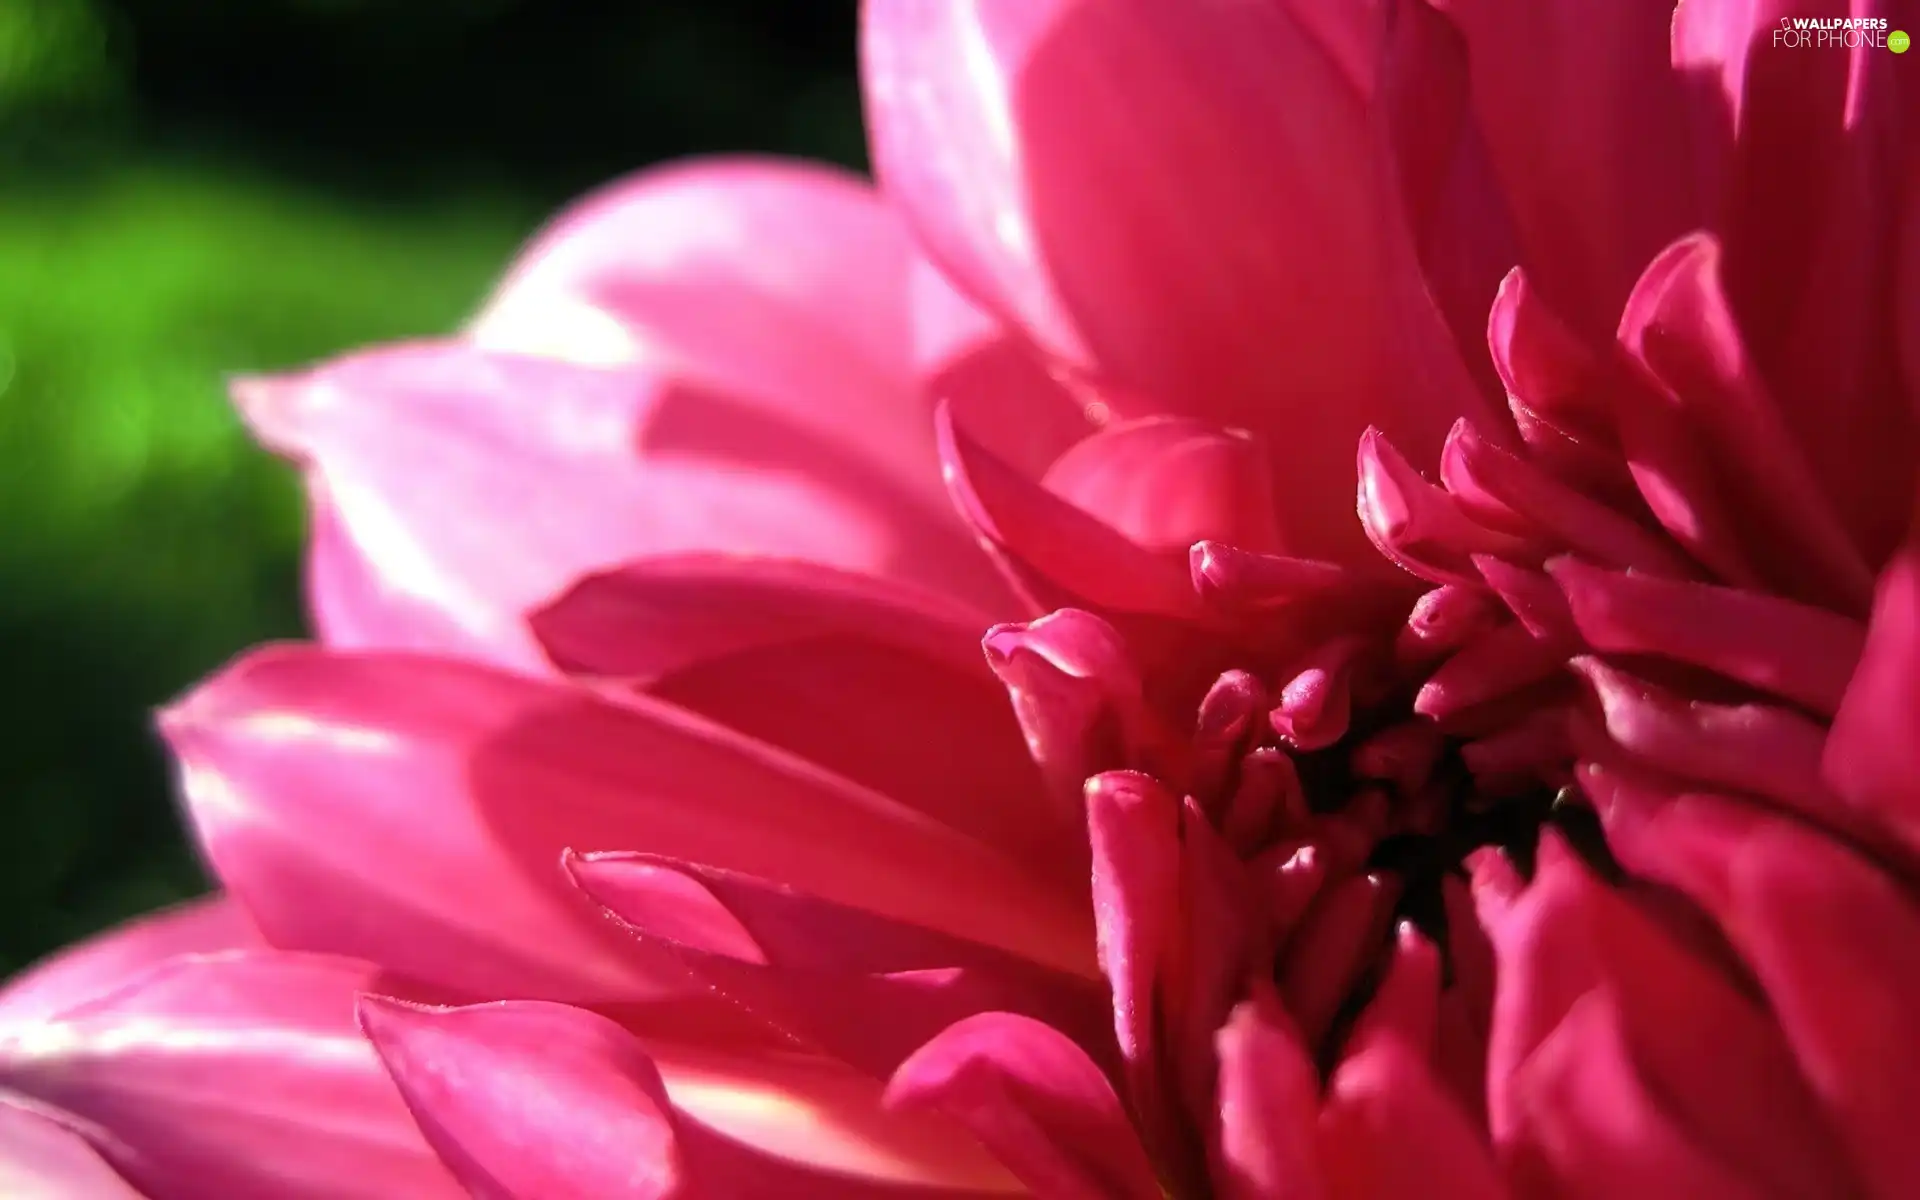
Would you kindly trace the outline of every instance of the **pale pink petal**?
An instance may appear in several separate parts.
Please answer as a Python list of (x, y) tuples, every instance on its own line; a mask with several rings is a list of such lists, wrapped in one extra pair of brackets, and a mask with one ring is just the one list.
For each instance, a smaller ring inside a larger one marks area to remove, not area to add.
[[(76, 1117), (0, 1091), (0, 1193), (14, 1200), (148, 1200), (115, 1171), (75, 1128), (81, 1124)], [(95, 1129), (94, 1137), (107, 1136)]]
[(359, 1020), (427, 1139), (471, 1193), (489, 1200), (564, 1200), (568, 1197), (597, 1196), (658, 1200), (696, 1195), (692, 1173), (675, 1140), (674, 1118), (658, 1073), (629, 1033), (603, 1017), (549, 1002), (508, 1002), (453, 1009), (424, 1008), (369, 995), (359, 1002)]
[[(1370, 420), (1389, 428), (1417, 454), (1431, 455), (1450, 420), (1479, 405), (1438, 316), (1416, 282), (1413, 252), (1363, 98), (1316, 37), (1282, 5), (1225, 5), (1178, 12), (1150, 1), (921, 4), (909, 0), (868, 5), (863, 24), (863, 73), (874, 162), (885, 190), (900, 201), (930, 254), (970, 293), (1014, 318), (1053, 354), (1118, 385), (1120, 416), (1168, 410), (1268, 435), (1285, 473), (1290, 553), (1349, 559), (1364, 551), (1341, 495), (1341, 457)], [(1410, 359), (1424, 388), (1390, 387), (1386, 381)]]
[(451, 662), (282, 648), (245, 659), (170, 711), (168, 722), (198, 832), (218, 872), (276, 943), (353, 954), (466, 993), (591, 1002), (685, 993), (685, 972), (664, 953), (647, 955), (601, 921), (568, 884), (559, 856), (569, 845), (629, 847), (772, 876), (832, 899), (1070, 966), (1086, 961), (1084, 905), (1047, 891), (970, 841), (887, 799), (671, 707), (639, 697), (618, 703), (580, 690)]
[(1035, 1194), (1065, 1200), (1157, 1200), (1163, 1194), (1145, 1154), (1110, 1083), (1080, 1049), (1050, 1026), (1008, 1012), (975, 1015), (946, 1029), (901, 1064), (887, 1090), (887, 1103), (893, 1107), (934, 1109), (963, 1124)]
[(186, 902), (134, 920), (53, 955), (10, 980), (0, 995), (0, 1026), (42, 1020), (116, 988), (155, 965), (176, 955), (202, 953), (264, 945), (259, 934), (242, 908), (224, 895), (217, 894)]
[[(405, 345), (365, 352), (292, 376), (235, 383), (241, 407), (262, 440), (303, 463), (328, 517), (311, 576), (322, 623), (358, 645), (415, 646), (442, 634), (456, 639), (435, 648), (483, 654), (517, 666), (540, 663), (522, 616), (582, 574), (645, 555), (708, 551), (770, 554), (902, 578), (1004, 609), (1003, 592), (946, 507), (927, 440), (927, 487), (917, 492), (785, 412), (757, 410), (738, 394), (652, 366), (601, 369), (441, 343)], [(394, 608), (389, 636), (382, 601)]]
[(450, 1199), (464, 1194), (424, 1141), (353, 1018), (354, 994), (377, 983), (372, 969), (343, 960), (259, 951), (182, 958), (150, 972), (121, 990), (38, 1026), (19, 1028), (0, 1038), (0, 1084), (70, 1112), (102, 1136), (95, 1148), (154, 1200), (390, 1200), (397, 1196)]

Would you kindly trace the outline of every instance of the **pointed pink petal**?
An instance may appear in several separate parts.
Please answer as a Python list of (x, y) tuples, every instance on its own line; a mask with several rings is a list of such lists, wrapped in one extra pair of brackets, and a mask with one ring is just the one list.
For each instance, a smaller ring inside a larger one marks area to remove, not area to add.
[[(1913, 101), (1897, 92), (1912, 76), (1884, 46), (1886, 33), (1912, 23), (1912, 13), (1896, 0), (1856, 0), (1843, 4), (1782, 0), (1691, 0), (1675, 12), (1673, 62), (1699, 92), (1700, 166), (1723, 192), (1718, 224), (1727, 247), (1729, 293), (1754, 358), (1777, 399), (1790, 441), (1807, 462), (1870, 564), (1879, 561), (1903, 534), (1900, 511), (1912, 485), (1919, 426), (1897, 383), (1900, 337), (1884, 313), (1898, 268), (1898, 205), (1912, 184), (1902, 185), (1904, 129)], [(1852, 47), (1826, 46), (1821, 53), (1800, 53), (1780, 39), (1784, 20), (1811, 16), (1879, 19), (1883, 24)]]
[(89, 1145), (85, 1137), (75, 1131), (76, 1117), (9, 1095), (0, 1095), (0, 1193), (16, 1200), (146, 1200)]
[(1854, 832), (1865, 824), (1844, 811), (1820, 777), (1820, 760), (1827, 738), (1825, 727), (1793, 710), (1756, 703), (1725, 705), (1689, 698), (1593, 658), (1579, 658), (1570, 665), (1587, 679), (1599, 702), (1608, 735), (1643, 764), (1717, 790), (1737, 791), (1771, 800), (1808, 818)]
[(1100, 962), (1112, 989), (1116, 1040), (1125, 1065), (1127, 1085), (1150, 1150), (1163, 1155), (1172, 1150), (1177, 1124), (1170, 1107), (1158, 1018), (1163, 985), (1178, 936), (1181, 888), (1180, 800), (1153, 778), (1130, 771), (1111, 771), (1087, 780), (1085, 796), (1093, 859), (1092, 890)]
[(1488, 314), (1487, 337), (1493, 363), (1508, 396), (1509, 408), (1532, 458), (1576, 489), (1595, 494), (1628, 511), (1642, 508), (1616, 433), (1600, 359), (1538, 294), (1522, 270), (1515, 266), (1503, 279)]
[(943, 472), (954, 503), (988, 549), (994, 552), (1022, 593), (1041, 608), (1079, 606), (1178, 616), (1191, 615), (1196, 605), (1187, 570), (1185, 547), (1176, 552), (1142, 547), (1100, 517), (1073, 505), (1016, 471), (973, 438), (949, 405), (943, 405), (936, 415)]
[(1870, 1195), (1891, 1199), (1920, 1190), (1920, 1163), (1911, 1152), (1902, 1114), (1920, 1099), (1920, 1049), (1905, 1032), (1920, 991), (1920, 914), (1904, 886), (1870, 861), (1791, 819), (1710, 794), (1663, 796), (1588, 767), (1582, 779), (1606, 823), (1610, 846), (1627, 869), (1681, 891), (1714, 918), (1761, 986), (1810, 1087), (1823, 1103)]
[(934, 1109), (963, 1124), (1035, 1194), (1067, 1200), (1154, 1200), (1163, 1194), (1125, 1112), (1105, 1077), (1078, 1047), (1047, 1025), (1009, 1013), (983, 1013), (951, 1026), (901, 1064), (886, 1092), (890, 1107)]
[[(1288, 499), (1282, 522), (1293, 553), (1342, 560), (1364, 550), (1340, 494), (1340, 456), (1370, 420), (1390, 428), (1421, 456), (1433, 453), (1449, 420), (1478, 405), (1464, 371), (1418, 279), (1412, 250), (1362, 98), (1319, 40), (1281, 5), (1232, 5), (1179, 14), (1149, 1), (1050, 0), (1024, 5), (877, 3), (864, 12), (863, 72), (874, 163), (885, 190), (900, 201), (929, 252), (970, 293), (1015, 319), (1051, 352), (1144, 398), (1120, 416), (1167, 410), (1272, 436)], [(1410, 391), (1389, 386), (1387, 366), (1411, 356), (1434, 386)]]
[[(1711, 483), (1736, 510), (1743, 525), (1766, 530), (1763, 540), (1748, 538), (1745, 548), (1752, 560), (1763, 565), (1775, 586), (1791, 596), (1855, 611), (1871, 588), (1871, 571), (1802, 454), (1799, 443), (1749, 358), (1736, 316), (1722, 285), (1722, 251), (1713, 237), (1698, 234), (1673, 243), (1649, 265), (1628, 300), (1618, 331), (1619, 343), (1654, 379), (1657, 401), (1673, 407), (1692, 453), (1705, 464)], [(1898, 496), (1905, 499), (1910, 477), (1900, 477)]]
[(164, 960), (180, 955), (260, 946), (264, 944), (242, 908), (224, 895), (214, 894), (144, 916), (53, 955), (10, 980), (0, 995), (0, 1026), (42, 1020), (116, 988)]
[(1824, 752), (1824, 778), (1866, 817), (1900, 832), (1910, 846), (1920, 840), (1920, 722), (1920, 532), (1882, 574), (1866, 643), (1835, 718)]
[(182, 958), (156, 969), (122, 990), (48, 1022), (0, 1036), (0, 1084), (66, 1110), (103, 1135), (96, 1148), (154, 1200), (204, 1200), (211, 1196), (328, 1200), (454, 1197), (464, 1194), (426, 1145), (368, 1044), (353, 1026), (354, 996), (377, 981), (371, 969), (348, 961), (262, 951)]
[(638, 699), (619, 704), (573, 689), (450, 662), (281, 648), (244, 660), (172, 710), (167, 722), (199, 833), (217, 870), (276, 943), (351, 953), (470, 994), (599, 1001), (685, 993), (685, 972), (667, 956), (645, 954), (593, 915), (569, 886), (558, 859), (569, 845), (629, 847), (777, 877), (828, 898), (1062, 963), (1085, 962), (1084, 906), (1048, 892), (975, 845), (886, 799), (670, 707)]
[(1860, 652), (1865, 632), (1859, 623), (1830, 612), (1753, 591), (1606, 571), (1567, 556), (1548, 562), (1547, 569), (1568, 596), (1580, 634), (1592, 648), (1606, 653), (1654, 655), (1707, 670), (1801, 704), (1824, 716), (1836, 711)]
[(1338, 1194), (1322, 1174), (1315, 1137), (1320, 1084), (1312, 1058), (1272, 988), (1257, 985), (1250, 998), (1239, 1005), (1216, 1037), (1220, 1066), (1218, 1111), (1220, 1163), (1215, 1175), (1227, 1200), (1321, 1200)]
[(1676, 578), (1697, 578), (1699, 570), (1666, 539), (1620, 515), (1613, 507), (1553, 478), (1524, 459), (1496, 446), (1464, 420), (1454, 427), (1441, 457), (1441, 475), (1449, 490), (1484, 520), (1495, 512), (1477, 507), (1476, 498), (1523, 517), (1522, 535), (1545, 533), (1561, 546), (1605, 566), (1646, 571)]
[(695, 1194), (675, 1137), (673, 1114), (657, 1072), (628, 1032), (599, 1015), (544, 1002), (509, 1002), (454, 1009), (422, 1008), (370, 995), (359, 1002), (360, 1022), (427, 1139), (465, 1186), (477, 1196), (521, 1200), (593, 1195), (651, 1200)]
[(1423, 479), (1391, 441), (1377, 429), (1370, 428), (1360, 439), (1358, 457), (1360, 518), (1367, 534), (1381, 554), (1413, 574), (1435, 583), (1477, 583), (1470, 559), (1479, 553), (1525, 561), (1538, 559), (1537, 545), (1527, 538), (1484, 525), (1449, 492)]

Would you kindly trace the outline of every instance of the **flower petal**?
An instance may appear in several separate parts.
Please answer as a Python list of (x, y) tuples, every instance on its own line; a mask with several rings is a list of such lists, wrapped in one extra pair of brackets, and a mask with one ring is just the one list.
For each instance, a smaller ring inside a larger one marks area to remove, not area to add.
[(1752, 591), (1603, 570), (1568, 556), (1547, 562), (1547, 569), (1568, 597), (1580, 634), (1592, 648), (1609, 653), (1651, 655), (1701, 668), (1801, 704), (1824, 716), (1837, 709), (1865, 636), (1860, 624), (1832, 612)]
[(1510, 204), (1531, 278), (1583, 334), (1605, 336), (1643, 265), (1672, 238), (1699, 225), (1711, 201), (1697, 188), (1682, 83), (1669, 68), (1668, 32), (1674, 11), (1670, 0), (1590, 0), (1544, 6), (1518, 0), (1447, 0), (1442, 6), (1465, 36), (1474, 104), (1497, 177)]
[(1319, 1163), (1316, 1124), (1320, 1084), (1313, 1061), (1272, 988), (1257, 985), (1250, 998), (1239, 1005), (1216, 1037), (1220, 1066), (1218, 1113), (1221, 1164), (1217, 1172), (1224, 1195), (1234, 1200), (1317, 1200), (1332, 1194)]
[(580, 574), (646, 555), (700, 551), (759, 552), (904, 578), (1005, 609), (1004, 593), (944, 504), (927, 441), (927, 486), (917, 493), (783, 411), (758, 410), (737, 393), (655, 367), (594, 368), (443, 343), (403, 345), (359, 353), (287, 378), (239, 380), (234, 394), (261, 439), (305, 464), (319, 505), (329, 512), (313, 570), (314, 601), (329, 632), (365, 639), (342, 645), (419, 646), (425, 638), (454, 637), (439, 648), (522, 665), (542, 663), (521, 618)]
[(1911, 1154), (1901, 1116), (1920, 1096), (1920, 1049), (1904, 1032), (1920, 989), (1920, 915), (1904, 885), (1846, 847), (1789, 818), (1707, 793), (1665, 796), (1620, 779), (1616, 773), (1586, 767), (1581, 782), (1601, 813), (1612, 849), (1627, 869), (1683, 893), (1713, 918), (1760, 985), (1809, 1085), (1826, 1109), (1870, 1195), (1889, 1198), (1913, 1194), (1920, 1185), (1920, 1162)]
[(1038, 877), (1057, 876), (1077, 894), (1084, 880), (1071, 868), (1084, 826), (1051, 804), (1000, 686), (979, 655), (983, 619), (942, 601), (871, 577), (850, 575), (811, 564), (703, 557), (643, 562), (584, 582), (534, 618), (535, 629), (561, 666), (588, 674), (636, 678), (652, 694), (873, 789), (1021, 860)]
[[(1369, 420), (1387, 427), (1419, 455), (1434, 453), (1447, 423), (1479, 405), (1445, 328), (1419, 284), (1412, 248), (1363, 99), (1322, 42), (1282, 5), (1222, 5), (1177, 12), (1146, 0), (928, 4), (886, 1), (864, 10), (863, 75), (874, 163), (883, 188), (902, 203), (931, 256), (969, 292), (1017, 321), (1051, 353), (1118, 386), (1120, 416), (1170, 411), (1265, 435), (1284, 468), (1290, 553), (1343, 561), (1365, 552), (1341, 494), (1343, 456)], [(1426, 387), (1391, 386), (1409, 362)]]
[(0, 1193), (16, 1200), (146, 1200), (74, 1130), (75, 1117), (12, 1096), (0, 1095)]
[(887, 1104), (900, 1108), (927, 1108), (944, 1113), (968, 1127), (1035, 1194), (1069, 1200), (1155, 1200), (1163, 1194), (1143, 1150), (1111, 1085), (1081, 1049), (1048, 1025), (1009, 1013), (989, 1012), (953, 1024), (901, 1064), (887, 1090)]
[(693, 1195), (693, 1183), (676, 1141), (673, 1114), (657, 1072), (627, 1031), (597, 1015), (547, 1002), (509, 1002), (454, 1009), (421, 1008), (370, 995), (359, 1002), (359, 1020), (430, 1144), (474, 1196), (512, 1200), (568, 1196), (601, 1196), (653, 1200)]
[(768, 875), (833, 899), (1068, 965), (1085, 960), (1085, 909), (1034, 884), (978, 846), (885, 799), (664, 704), (637, 698), (619, 704), (579, 690), (446, 661), (281, 648), (245, 659), (172, 710), (168, 721), (198, 832), (217, 870), (277, 944), (352, 953), (465, 993), (596, 1002), (684, 994), (689, 980), (669, 954), (648, 956), (595, 917), (568, 885), (558, 859), (568, 845), (630, 847)]
[(55, 954), (10, 980), (0, 995), (0, 1026), (43, 1020), (114, 989), (161, 962), (178, 955), (204, 953), (264, 945), (243, 909), (226, 896), (217, 894), (187, 902), (144, 916)]
[(330, 1200), (455, 1197), (465, 1194), (425, 1144), (373, 1052), (353, 1025), (354, 995), (377, 982), (371, 968), (341, 960), (260, 950), (176, 959), (101, 1000), (0, 1037), (0, 1084), (72, 1113), (102, 1137), (94, 1147), (153, 1200), (205, 1200), (209, 1196)]
[(1882, 573), (1866, 643), (1839, 707), (1824, 751), (1824, 778), (1867, 818), (1898, 831), (1909, 845), (1920, 844), (1920, 740), (1914, 732), (1920, 728), (1920, 530), (1917, 526), (1915, 539)]

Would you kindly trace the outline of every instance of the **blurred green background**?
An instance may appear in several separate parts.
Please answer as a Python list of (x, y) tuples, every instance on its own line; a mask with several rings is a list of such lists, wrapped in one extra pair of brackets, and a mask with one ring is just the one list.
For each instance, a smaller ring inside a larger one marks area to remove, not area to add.
[(759, 149), (860, 163), (853, 0), (713, 0), (593, 4), (545, 0), (0, 0), (0, 682), (0, 972), (137, 911), (202, 890), (206, 884), (179, 832), (166, 764), (149, 726), (149, 711), (252, 642), (300, 634), (300, 503), (289, 469), (251, 447), (224, 402), (224, 374), (297, 365), (369, 341), (452, 330), (543, 214), (586, 186), (648, 162), (701, 151)]

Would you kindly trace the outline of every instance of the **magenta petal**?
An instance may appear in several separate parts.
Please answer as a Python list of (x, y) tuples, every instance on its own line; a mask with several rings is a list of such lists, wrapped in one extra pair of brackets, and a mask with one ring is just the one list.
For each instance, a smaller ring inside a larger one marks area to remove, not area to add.
[(1251, 998), (1239, 1004), (1216, 1037), (1220, 1064), (1218, 1114), (1219, 1175), (1225, 1195), (1237, 1200), (1267, 1200), (1327, 1194), (1316, 1142), (1319, 1082), (1313, 1060), (1272, 989), (1256, 986)]
[[(1648, 266), (1627, 303), (1618, 331), (1620, 344), (1654, 379), (1659, 402), (1671, 406), (1687, 444), (1683, 449), (1706, 466), (1705, 484), (1737, 507), (1744, 525), (1765, 528), (1764, 539), (1747, 538), (1744, 547), (1754, 562), (1765, 564), (1772, 582), (1789, 595), (1829, 602), (1851, 612), (1871, 587), (1871, 573), (1851, 535), (1801, 452), (1800, 439), (1787, 425), (1748, 354), (1722, 283), (1722, 252), (1715, 238), (1697, 234), (1670, 245)], [(1898, 494), (1904, 500), (1911, 480), (1901, 477)]]
[(422, 1008), (370, 995), (359, 1002), (359, 1020), (429, 1142), (473, 1195), (491, 1200), (541, 1200), (569, 1196), (600, 1196), (655, 1200), (695, 1194), (675, 1138), (673, 1113), (657, 1071), (629, 1033), (601, 1016), (547, 1002), (509, 1002), (454, 1009)]
[(1158, 1200), (1163, 1194), (1142, 1148), (1109, 1081), (1078, 1047), (1047, 1025), (1009, 1013), (983, 1013), (949, 1027), (900, 1066), (886, 1093), (890, 1106), (932, 1108), (962, 1123), (1035, 1194), (1065, 1200)]
[(147, 1200), (104, 1160), (73, 1127), (76, 1119), (67, 1114), (11, 1096), (0, 1095), (0, 1194), (20, 1200)]
[(1280, 551), (1285, 537), (1275, 522), (1275, 498), (1265, 449), (1246, 431), (1218, 429), (1201, 422), (1172, 417), (1152, 417), (1108, 426), (1071, 447), (1049, 467), (1042, 482), (1048, 490), (1097, 517), (1138, 544), (1149, 549), (1185, 551), (1199, 541), (1216, 540), (1253, 552)]
[(1871, 820), (1901, 832), (1909, 846), (1920, 842), (1920, 715), (1920, 533), (1888, 567), (1881, 577), (1866, 643), (1835, 718), (1824, 752), (1824, 775), (1837, 791)]
[(553, 661), (572, 674), (648, 682), (700, 663), (764, 646), (813, 639), (857, 636), (919, 653), (938, 662), (978, 668), (978, 637), (989, 617), (947, 597), (892, 581), (801, 561), (713, 554), (645, 558), (580, 580), (532, 617), (532, 628)]
[(1096, 615), (1066, 608), (1024, 625), (1001, 625), (989, 631), (982, 644), (989, 665), (1005, 687), (1032, 754), (1060, 795), (1076, 799), (1085, 781), (1103, 771), (1152, 761), (1167, 738), (1147, 704), (1138, 667), (1117, 630)]
[(1711, 202), (1695, 185), (1683, 86), (1669, 66), (1668, 34), (1674, 7), (1668, 0), (1592, 0), (1543, 6), (1521, 0), (1451, 0), (1443, 6), (1466, 37), (1474, 108), (1512, 212), (1531, 277), (1584, 334), (1607, 333), (1642, 266), (1669, 240), (1700, 224)]
[(1029, 864), (1038, 876), (1065, 874), (1078, 889), (1070, 851), (1084, 838), (1081, 822), (1049, 810), (1042, 783), (1002, 689), (981, 659), (978, 640), (987, 621), (944, 599), (872, 577), (851, 575), (812, 564), (703, 556), (647, 560), (583, 582), (535, 617), (534, 628), (559, 665), (574, 672), (642, 681), (649, 693), (869, 787)]
[(781, 878), (835, 900), (991, 942), (1060, 965), (1086, 962), (1084, 906), (1041, 887), (975, 844), (886, 799), (663, 704), (636, 699), (620, 704), (574, 689), (451, 662), (282, 648), (244, 660), (172, 710), (167, 721), (199, 833), (217, 870), (276, 943), (352, 954), (465, 993), (597, 1002), (685, 993), (685, 972), (666, 955), (645, 956), (597, 918), (568, 885), (558, 859), (569, 845), (630, 847)]
[(955, 505), (1025, 596), (1040, 608), (1076, 606), (1175, 616), (1191, 616), (1196, 606), (1186, 567), (1185, 547), (1176, 552), (1141, 546), (1100, 517), (1067, 502), (997, 457), (963, 428), (951, 406), (943, 404), (936, 415), (943, 472)]
[(1627, 869), (1680, 891), (1710, 915), (1756, 978), (1811, 1090), (1825, 1107), (1869, 1194), (1891, 1200), (1920, 1190), (1920, 1163), (1910, 1151), (1901, 1115), (1920, 1097), (1920, 1049), (1904, 1031), (1920, 990), (1920, 914), (1906, 888), (1876, 864), (1794, 820), (1707, 793), (1666, 797), (1589, 767), (1582, 781), (1602, 814), (1613, 850)]
[(391, 1200), (396, 1196), (449, 1199), (464, 1194), (426, 1145), (370, 1047), (353, 1025), (354, 995), (376, 982), (371, 969), (342, 960), (260, 951), (183, 958), (157, 968), (120, 991), (39, 1025), (0, 1036), (0, 1085), (69, 1111), (101, 1136), (95, 1147), (154, 1200), (206, 1200), (211, 1197), (305, 1200)]
[[(970, 2), (947, 5), (876, 3), (864, 11), (862, 59), (873, 158), (884, 189), (902, 203), (929, 253), (971, 293), (1015, 319), (1052, 353), (1150, 400), (1153, 407), (1267, 435), (1286, 471), (1288, 545), (1300, 555), (1352, 560), (1363, 548), (1341, 496), (1341, 455), (1370, 420), (1390, 429), (1420, 455), (1432, 454), (1448, 422), (1478, 405), (1442, 323), (1418, 285), (1413, 252), (1363, 98), (1320, 40), (1282, 5), (1227, 5), (1179, 13), (1149, 0), (1056, 0), (1008, 6)], [(1412, 357), (1429, 388), (1392, 387), (1388, 367)]]
[(1549, 572), (1568, 597), (1579, 632), (1592, 648), (1609, 653), (1654, 655), (1707, 670), (1804, 705), (1822, 715), (1836, 711), (1865, 636), (1860, 624), (1830, 611), (1751, 591), (1602, 570), (1567, 556), (1547, 563)]
[(1584, 994), (1512, 1078), (1512, 1094), (1521, 1117), (1512, 1139), (1501, 1146), (1522, 1192), (1596, 1200), (1635, 1194), (1699, 1197), (1703, 1200), (1746, 1200), (1763, 1194), (1757, 1181), (1747, 1180), (1691, 1142), (1686, 1131), (1637, 1073), (1617, 1017), (1601, 991)]
[(1480, 1133), (1437, 1082), (1423, 1052), (1396, 1037), (1386, 1037), (1346, 1060), (1333, 1074), (1321, 1120), (1320, 1151), (1328, 1174), (1339, 1181), (1339, 1195), (1357, 1200), (1392, 1200), (1415, 1195), (1441, 1200), (1503, 1200), (1510, 1193)]
[(1174, 1150), (1177, 1124), (1173, 1115), (1157, 1016), (1164, 982), (1178, 938), (1182, 881), (1181, 800), (1152, 777), (1128, 771), (1110, 771), (1087, 781), (1085, 795), (1093, 860), (1092, 889), (1100, 962), (1112, 989), (1116, 1039), (1125, 1066), (1126, 1080), (1150, 1148), (1164, 1154)]
[[(1602, 886), (1554, 833), (1543, 837), (1534, 883), (1507, 897), (1484, 861), (1476, 861), (1475, 898), (1498, 956), (1497, 993), (1487, 1058), (1489, 1122), (1496, 1142), (1559, 1178), (1593, 1173), (1604, 1158), (1615, 1179), (1653, 1177), (1670, 1155), (1678, 1166), (1716, 1164), (1707, 1174), (1794, 1181), (1786, 1190), (1819, 1195), (1847, 1176), (1842, 1152), (1769, 1013), (1749, 993), (1615, 890)], [(1583, 999), (1597, 997), (1620, 1046), (1589, 1044), (1587, 1036), (1568, 1027)], [(1618, 1123), (1610, 1120), (1606, 1096), (1580, 1087), (1581, 1062), (1618, 1094)], [(1642, 1125), (1682, 1131), (1677, 1146), (1653, 1138), (1636, 1147), (1628, 1131)]]
[(178, 955), (206, 953), (264, 945), (243, 909), (224, 895), (214, 895), (184, 903), (132, 921), (55, 954), (10, 980), (0, 995), (0, 1026), (42, 1020), (114, 989), (161, 962)]

